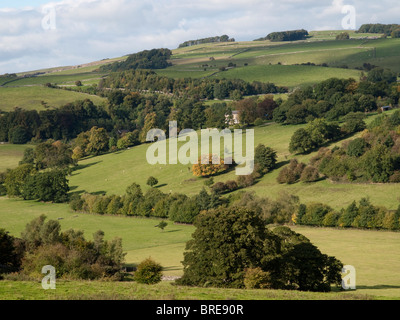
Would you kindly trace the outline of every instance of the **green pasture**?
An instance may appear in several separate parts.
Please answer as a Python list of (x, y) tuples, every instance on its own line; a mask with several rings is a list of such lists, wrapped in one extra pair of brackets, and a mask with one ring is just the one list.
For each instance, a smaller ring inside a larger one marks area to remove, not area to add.
[[(184, 193), (188, 195), (193, 195), (198, 193), (204, 185), (205, 178), (195, 177), (191, 171), (191, 165), (177, 164), (148, 164), (146, 156), (151, 144), (144, 144), (125, 150), (81, 160), (69, 179), (72, 192), (82, 193), (87, 192), (93, 193), (124, 194), (127, 187), (134, 182), (140, 184), (144, 191), (151, 188), (145, 184), (149, 176), (155, 176), (159, 181), (158, 188), (165, 193)], [(261, 143), (276, 150), (278, 157), (278, 168), (265, 176), (258, 182), (246, 190), (252, 191), (261, 196), (276, 199), (282, 191), (299, 196), (302, 203), (316, 202), (323, 202), (338, 210), (348, 205), (354, 200), (359, 200), (364, 197), (370, 198), (371, 202), (377, 205), (381, 205), (393, 210), (397, 209), (400, 203), (400, 184), (371, 184), (335, 183), (328, 180), (324, 180), (314, 183), (297, 183), (292, 185), (278, 184), (276, 179), (282, 167), (295, 157), (306, 164), (317, 153), (315, 152), (305, 155), (292, 155), (288, 150), (291, 137), (295, 131), (305, 125), (292, 125), (284, 126), (273, 123), (254, 128), (255, 146)], [(234, 170), (214, 177), (215, 182), (222, 181), (235, 180), (237, 177)], [(167, 140), (167, 163), (169, 163), (169, 140)], [(340, 145), (344, 141), (338, 141), (329, 146)], [(182, 146), (186, 142), (179, 142), (178, 149)], [(375, 116), (367, 118), (367, 122), (371, 121)], [(225, 142), (221, 139), (221, 150)]]
[[(157, 70), (158, 74), (174, 78), (183, 78), (187, 77), (200, 78), (215, 76), (221, 78), (238, 78), (249, 82), (256, 81), (272, 82), (280, 85), (292, 87), (307, 84), (313, 84), (331, 77), (346, 78), (352, 77), (359, 80), (361, 71), (354, 68), (361, 68), (366, 62), (374, 65), (391, 69), (398, 72), (400, 67), (399, 61), (400, 39), (371, 39), (380, 35), (350, 33), (352, 39), (339, 41), (333, 40), (340, 31), (322, 31), (313, 33), (312, 37), (305, 41), (287, 42), (278, 42), (262, 41), (208, 44), (198, 45), (174, 50), (171, 61), (174, 66), (161, 70)], [(317, 65), (326, 64), (330, 67), (326, 68), (308, 66), (297, 66), (309, 62)], [(219, 67), (227, 67), (229, 63), (235, 64), (236, 68), (230, 68), (224, 72), (220, 72)], [(212, 56), (216, 60), (209, 60)]]
[[(400, 233), (396, 232), (356, 230), (351, 229), (315, 228), (300, 226), (291, 226), (293, 230), (308, 237), (323, 253), (337, 257), (346, 265), (353, 265), (356, 269), (356, 291), (339, 292), (335, 289), (332, 293), (327, 294), (261, 290), (233, 290), (190, 288), (173, 289), (168, 282), (147, 288), (151, 290), (147, 295), (143, 294), (144, 287), (134, 283), (118, 283), (90, 282), (88, 286), (81, 287), (84, 282), (60, 282), (58, 290), (49, 295), (40, 290), (40, 283), (30, 282), (0, 282), (0, 298), (5, 299), (30, 299), (37, 298), (41, 299), (62, 298), (68, 299), (92, 297), (96, 299), (114, 296), (115, 298), (160, 299), (182, 299), (190, 297), (194, 299), (226, 299), (230, 297), (240, 299), (344, 299), (355, 298), (364, 299), (369, 295), (382, 299), (400, 299), (400, 280), (398, 276)], [(165, 267), (164, 275), (177, 276), (182, 275), (182, 261), (185, 244), (190, 238), (194, 230), (194, 226), (168, 224), (164, 231), (155, 227), (159, 220), (153, 219), (97, 215), (74, 213), (64, 204), (48, 204), (4, 198), (0, 198), (0, 227), (10, 231), (12, 235), (19, 236), (26, 224), (43, 213), (50, 219), (59, 221), (63, 230), (72, 229), (84, 230), (86, 239), (91, 239), (93, 233), (99, 229), (104, 231), (107, 240), (117, 236), (122, 238), (123, 248), (127, 252), (126, 263), (133, 266), (149, 256)], [(75, 283), (82, 289), (76, 291), (71, 288)], [(130, 288), (124, 295), (119, 288)]]
[(60, 107), (68, 103), (80, 100), (90, 99), (96, 104), (100, 104), (106, 100), (101, 97), (78, 92), (59, 89), (55, 89), (42, 86), (25, 86), (23, 87), (0, 87), (0, 111), (11, 111), (16, 107), (28, 110), (44, 110), (45, 108), (42, 102), (46, 103), (48, 107)]
[(91, 72), (83, 72), (79, 69), (75, 69), (75, 72), (72, 73), (72, 70), (56, 73), (51, 73), (39, 76), (29, 77), (18, 79), (4, 85), (8, 87), (13, 87), (33, 85), (43, 85), (47, 83), (58, 85), (74, 85), (77, 80), (81, 81), (83, 83), (90, 80), (95, 80), (100, 81), (101, 77), (105, 76), (105, 73)]
[(18, 166), (19, 161), (21, 161), (23, 156), (24, 152), (25, 149), (31, 147), (30, 145), (22, 145), (4, 144), (0, 144), (0, 172), (3, 172), (7, 169), (12, 169)]

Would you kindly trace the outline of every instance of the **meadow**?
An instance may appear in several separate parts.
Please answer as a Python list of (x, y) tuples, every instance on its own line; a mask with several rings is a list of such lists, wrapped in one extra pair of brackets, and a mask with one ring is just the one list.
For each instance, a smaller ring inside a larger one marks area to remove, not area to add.
[(4, 144), (0, 144), (0, 172), (3, 172), (7, 170), (5, 169), (11, 169), (17, 167), (19, 162), (22, 159), (24, 152), (25, 149), (31, 147), (28, 145), (20, 145)]
[(102, 104), (106, 99), (93, 95), (59, 89), (50, 88), (40, 85), (32, 86), (14, 87), (0, 87), (0, 110), (4, 112), (14, 110), (14, 108), (21, 108), (27, 110), (43, 110), (47, 107), (57, 108), (74, 101), (81, 100), (90, 99), (96, 104)]
[[(0, 281), (0, 299), (251, 299), (302, 299), (367, 299), (373, 297), (380, 299), (400, 299), (400, 280), (398, 276), (400, 233), (395, 232), (291, 226), (295, 231), (305, 235), (324, 253), (335, 256), (344, 263), (355, 266), (357, 271), (357, 291), (341, 292), (335, 290), (329, 294), (265, 290), (244, 290), (176, 287), (169, 280), (150, 287), (131, 282), (94, 282), (57, 281), (57, 290), (52, 292), (44, 291), (38, 282)], [(344, 41), (333, 41), (338, 31), (311, 32), (312, 38), (295, 43), (272, 43), (268, 41), (252, 41), (223, 44), (208, 44), (173, 50), (172, 66), (156, 73), (174, 78), (191, 77), (241, 78), (247, 81), (266, 81), (291, 88), (324, 80), (331, 77), (359, 79), (361, 71), (354, 69), (366, 62), (400, 71), (399, 57), (400, 39), (361, 39), (372, 35), (349, 34), (355, 39)], [(44, 213), (50, 219), (59, 221), (63, 230), (72, 229), (84, 230), (86, 239), (91, 239), (94, 232), (104, 230), (106, 239), (121, 237), (127, 265), (134, 266), (144, 259), (151, 257), (164, 266), (164, 274), (168, 276), (181, 276), (184, 248), (194, 230), (192, 225), (179, 225), (169, 221), (164, 231), (156, 227), (158, 219), (87, 214), (72, 211), (67, 204), (53, 204), (0, 197), (0, 228), (4, 228), (17, 237), (28, 222)], [(82, 159), (69, 177), (71, 193), (124, 194), (127, 187), (134, 182), (140, 184), (144, 192), (151, 188), (145, 184), (148, 176), (154, 176), (160, 181), (156, 187), (166, 194), (174, 192), (195, 195), (203, 188), (205, 179), (193, 176), (190, 165), (151, 165), (145, 160), (149, 145), (145, 144), (125, 150)], [(283, 192), (299, 196), (301, 203), (322, 202), (338, 210), (363, 197), (368, 197), (374, 205), (382, 205), (394, 211), (400, 204), (400, 186), (396, 184), (355, 184), (335, 183), (325, 179), (315, 183), (298, 183), (291, 185), (280, 185), (276, 181), (279, 171), (294, 157), (306, 164), (316, 152), (305, 155), (292, 155), (288, 150), (289, 142), (293, 133), (304, 125), (282, 125), (269, 123), (255, 128), (255, 146), (260, 143), (277, 150), (279, 168), (266, 175), (246, 191), (252, 191), (261, 196), (275, 199)], [(96, 84), (104, 74), (97, 71), (97, 65), (88, 65), (81, 68), (67, 68), (44, 75), (18, 80), (0, 88), (0, 111), (7, 111), (17, 107), (41, 110), (45, 108), (42, 101), (52, 108), (77, 100), (89, 98), (96, 104), (102, 104), (106, 99), (81, 93), (44, 87), (49, 82), (69, 86), (80, 80), (86, 85)], [(11, 145), (0, 145), (0, 172), (17, 166), (27, 145)], [(236, 174), (232, 171), (215, 177), (214, 182), (236, 179)], [(225, 66), (230, 62), (237, 66), (221, 73), (219, 66)], [(329, 67), (296, 65), (309, 62), (317, 64), (327, 63)], [(328, 146), (340, 145), (343, 141), (338, 141)], [(350, 68), (338, 68), (344, 64)], [(373, 120), (374, 114), (366, 122)]]
[[(127, 299), (319, 299), (347, 299), (352, 298), (365, 299), (372, 297), (383, 299), (400, 299), (400, 280), (397, 269), (400, 262), (400, 255), (397, 248), (400, 244), (400, 233), (392, 232), (357, 230), (351, 229), (315, 228), (300, 226), (290, 226), (293, 230), (308, 237), (323, 253), (337, 257), (345, 264), (353, 265), (356, 269), (357, 290), (341, 292), (334, 288), (332, 293), (322, 294), (266, 290), (229, 290), (205, 288), (176, 288), (169, 281), (150, 287), (128, 282), (111, 283), (94, 281), (90, 282), (60, 281), (53, 293), (43, 292), (39, 282), (0, 282), (0, 299), (96, 299), (100, 298)], [(98, 230), (104, 230), (106, 239), (121, 237), (124, 250), (127, 254), (126, 263), (131, 266), (135, 265), (146, 258), (151, 257), (164, 266), (164, 276), (178, 276), (182, 274), (182, 261), (185, 244), (191, 237), (194, 227), (189, 225), (176, 225), (169, 221), (164, 231), (154, 227), (158, 220), (153, 219), (95, 215), (74, 213), (64, 204), (48, 204), (4, 198), (0, 198), (0, 226), (9, 230), (12, 235), (19, 236), (27, 223), (43, 213), (50, 219), (59, 221), (63, 230), (72, 229), (84, 230), (86, 239), (91, 239), (93, 233)]]
[[(159, 181), (158, 188), (165, 193), (184, 193), (188, 195), (196, 195), (204, 186), (204, 178), (194, 176), (191, 170), (191, 165), (176, 164), (166, 165), (151, 165), (147, 162), (146, 155), (149, 145), (143, 144), (129, 149), (81, 160), (78, 166), (69, 179), (72, 192), (81, 193), (85, 192), (123, 195), (127, 187), (134, 182), (140, 184), (144, 192), (151, 187), (145, 185), (149, 176), (155, 176)], [(246, 189), (261, 196), (276, 199), (282, 191), (299, 196), (301, 203), (319, 202), (327, 204), (338, 210), (349, 205), (353, 200), (357, 201), (364, 197), (369, 198), (373, 204), (385, 206), (389, 209), (394, 210), (399, 206), (400, 198), (400, 184), (375, 184), (367, 183), (363, 184), (337, 183), (326, 180), (322, 180), (315, 183), (297, 183), (292, 185), (278, 184), (276, 179), (281, 169), (294, 157), (300, 161), (307, 164), (316, 152), (305, 155), (293, 155), (288, 150), (290, 138), (296, 130), (305, 125), (282, 125), (271, 123), (266, 125), (254, 128), (255, 138), (254, 145), (263, 144), (272, 148), (277, 152), (279, 168), (266, 175), (254, 185)], [(236, 180), (235, 170), (214, 177), (214, 182)], [(341, 140), (331, 144), (330, 146), (339, 145), (345, 141)], [(373, 115), (367, 119), (367, 123), (371, 121), (377, 115)], [(178, 147), (182, 146), (185, 142), (179, 142)], [(360, 134), (345, 139), (345, 140), (354, 138)]]
[[(311, 33), (312, 37), (305, 41), (289, 42), (279, 42), (261, 41), (213, 44), (205, 44), (173, 50), (172, 62), (173, 66), (162, 70), (157, 70), (158, 74), (174, 78), (189, 77), (199, 78), (212, 77), (232, 79), (237, 78), (251, 82), (256, 81), (272, 82), (278, 85), (294, 88), (300, 86), (313, 84), (332, 77), (360, 79), (361, 71), (355, 68), (361, 68), (365, 62), (381, 67), (390, 68), (394, 71), (400, 71), (398, 54), (400, 47), (400, 39), (372, 39), (370, 35), (350, 33), (351, 39), (339, 41), (333, 40), (338, 31), (325, 31), (327, 32)], [(226, 71), (219, 71), (222, 66), (227, 67)], [(316, 66), (300, 64), (314, 63)], [(324, 63), (328, 67), (318, 67)], [(236, 67), (228, 67), (229, 64), (236, 65)]]

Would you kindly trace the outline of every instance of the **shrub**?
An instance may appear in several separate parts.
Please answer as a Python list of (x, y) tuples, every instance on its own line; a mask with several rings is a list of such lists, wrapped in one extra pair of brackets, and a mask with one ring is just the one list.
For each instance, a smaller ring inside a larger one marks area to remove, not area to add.
[[(195, 176), (199, 176), (208, 177), (222, 172), (226, 170), (228, 166), (224, 164), (224, 160), (220, 159), (217, 155), (208, 154), (210, 155), (205, 155), (201, 156), (198, 160), (198, 163), (193, 165), (192, 169), (193, 173)], [(208, 160), (208, 164), (207, 165), (206, 160)]]
[(255, 156), (254, 160), (256, 165), (257, 165), (257, 172), (260, 174), (265, 174), (269, 172), (275, 168), (276, 167), (277, 157), (276, 151), (269, 147), (267, 147), (261, 144), (259, 144), (255, 149)]
[(278, 183), (284, 184), (282, 183), (292, 184), (297, 182), (300, 178), (306, 166), (304, 163), (299, 163), (296, 159), (292, 159), (290, 162), (289, 166), (283, 168), (280, 172), (277, 178)]
[(238, 185), (236, 181), (230, 180), (225, 183), (226, 188), (229, 192), (232, 191), (236, 190), (238, 187)]
[(338, 225), (338, 221), (340, 217), (340, 213), (339, 213), (335, 211), (331, 211), (325, 216), (322, 222), (322, 225), (326, 227), (335, 227)]
[(137, 267), (137, 271), (134, 274), (134, 278), (138, 283), (149, 284), (147, 285), (154, 284), (155, 284), (161, 281), (162, 277), (162, 273), (163, 267), (158, 263), (154, 261), (150, 258), (148, 258), (140, 263)]
[(74, 211), (82, 211), (83, 206), (84, 202), (84, 201), (79, 194), (73, 194), (75, 195), (71, 196), (69, 204), (70, 208)]
[(303, 171), (301, 175), (300, 180), (304, 182), (314, 182), (318, 180), (319, 178), (319, 173), (317, 169), (315, 167), (311, 166), (307, 166)]
[(214, 184), (214, 179), (212, 178), (210, 178), (206, 180), (205, 179), (204, 184), (205, 186), (210, 187)]
[(362, 156), (365, 152), (368, 146), (367, 142), (363, 139), (362, 138), (358, 138), (353, 140), (349, 143), (349, 144), (347, 148), (347, 155), (354, 157), (358, 157)]
[(259, 267), (256, 268), (250, 268), (245, 270), (244, 283), (246, 289), (262, 289), (269, 288), (271, 283), (271, 276), (269, 272), (264, 271)]
[(218, 194), (220, 194), (226, 191), (227, 189), (227, 187), (225, 183), (221, 182), (219, 182), (215, 183), (212, 187), (212, 191)]
[(318, 203), (314, 203), (307, 206), (305, 215), (302, 217), (301, 222), (302, 224), (309, 225), (321, 226), (327, 214), (331, 213), (334, 210), (328, 206), (324, 204)]
[(255, 179), (253, 175), (240, 175), (242, 176), (238, 176), (237, 180), (237, 184), (239, 188), (245, 188), (251, 186), (255, 183)]
[(158, 181), (155, 177), (151, 176), (150, 176), (147, 181), (147, 185), (151, 186), (152, 187), (153, 187), (158, 184)]

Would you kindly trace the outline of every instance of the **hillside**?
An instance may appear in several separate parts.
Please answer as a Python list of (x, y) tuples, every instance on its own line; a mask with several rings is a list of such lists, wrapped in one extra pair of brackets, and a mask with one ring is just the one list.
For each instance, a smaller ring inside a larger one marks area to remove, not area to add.
[[(336, 41), (335, 36), (342, 31), (320, 31), (310, 33), (310, 37), (306, 40), (290, 42), (252, 41), (207, 43), (174, 49), (170, 60), (171, 66), (167, 68), (156, 70), (157, 74), (175, 79), (184, 78), (211, 78), (242, 79), (248, 82), (257, 81), (274, 83), (280, 86), (285, 86), (292, 89), (299, 86), (314, 84), (332, 77), (359, 79), (362, 72), (367, 73), (362, 64), (366, 63), (400, 72), (400, 39), (380, 39), (380, 34), (365, 34), (350, 32), (351, 40)], [(11, 110), (16, 106), (28, 109), (42, 109), (41, 100), (50, 106), (58, 107), (67, 102), (88, 98), (97, 104), (102, 102), (102, 99), (83, 93), (93, 86), (97, 86), (102, 78), (107, 77), (108, 71), (104, 67), (113, 63), (126, 61), (128, 55), (120, 58), (109, 59), (75, 66), (55, 68), (22, 73), (11, 79), (0, 77), (0, 93), (2, 97), (0, 104), (0, 110), (6, 111)], [(51, 91), (42, 88), (44, 84), (50, 83), (54, 85), (76, 89), (75, 81), (80, 81), (82, 85), (77, 92), (55, 90)], [(22, 92), (16, 98), (15, 91)], [(221, 72), (221, 66), (226, 70)]]
[[(161, 209), (173, 207), (167, 195), (183, 194), (189, 197), (197, 195), (204, 189), (211, 194), (211, 186), (204, 183), (212, 179), (194, 176), (192, 164), (148, 164), (147, 153), (151, 145), (145, 142), (148, 129), (157, 127), (165, 129), (170, 119), (177, 119), (180, 125), (197, 129), (225, 125), (226, 110), (245, 110), (255, 118), (234, 127), (255, 129), (255, 146), (262, 144), (276, 151), (277, 165), (249, 186), (226, 194), (215, 193), (217, 206), (227, 204), (229, 195), (238, 196), (244, 190), (275, 201), (283, 195), (297, 196), (300, 203), (308, 206), (317, 203), (327, 205), (338, 211), (366, 197), (373, 205), (385, 207), (392, 214), (399, 206), (400, 183), (351, 183), (320, 176), (315, 182), (278, 183), (277, 178), (293, 158), (307, 165), (318, 152), (316, 147), (309, 153), (295, 154), (289, 145), (294, 132), (305, 128), (316, 119), (324, 117), (337, 126), (336, 136), (318, 145), (333, 149), (361, 136), (361, 130), (339, 131), (347, 116), (365, 116), (366, 125), (380, 119), (381, 107), (398, 100), (400, 89), (396, 83), (396, 74), (391, 74), (391, 85), (372, 93), (382, 83), (378, 81), (355, 83), (374, 66), (400, 71), (400, 39), (380, 38), (380, 34), (358, 34), (350, 31), (351, 40), (334, 40), (340, 31), (311, 32), (306, 40), (291, 42), (260, 41), (203, 43), (174, 49), (170, 57), (151, 72), (122, 73), (113, 78), (109, 71), (138, 65), (134, 55), (95, 62), (79, 66), (54, 68), (0, 77), (0, 116), (4, 141), (29, 141), (26, 145), (1, 143), (0, 148), (0, 174), (18, 166), (26, 148), (39, 146), (39, 137), (51, 139), (46, 148), (36, 148), (55, 160), (38, 162), (38, 155), (31, 153), (25, 168), (32, 164), (42, 171), (27, 171), (16, 178), (24, 181), (16, 188), (36, 188), (40, 181), (31, 183), (35, 177), (61, 168), (70, 170), (63, 174), (68, 180), (70, 197), (89, 193), (92, 211), (82, 206), (78, 209), (71, 205), (83, 198), (71, 197), (71, 204), (21, 199), (30, 193), (11, 194), (8, 190), (10, 173), (1, 174), (0, 186), (10, 197), (0, 195), (0, 230), (4, 226), (11, 235), (18, 237), (28, 223), (42, 214), (59, 222), (62, 230), (79, 229), (90, 239), (97, 230), (104, 230), (107, 239), (121, 236), (127, 267), (135, 267), (141, 261), (150, 257), (161, 263), (167, 276), (181, 276), (183, 272), (183, 252), (195, 229), (191, 221), (174, 220), (171, 215), (153, 215), (157, 206), (150, 202), (142, 206), (152, 214), (138, 213), (141, 208), (131, 206), (135, 200), (147, 201), (147, 190), (150, 200), (165, 200)], [(400, 261), (396, 251), (400, 242), (399, 233), (388, 229), (362, 230), (340, 226), (336, 228), (311, 227), (295, 223), (300, 208), (291, 210), (285, 221), (292, 229), (309, 238), (321, 251), (357, 268), (357, 293), (349, 298), (365, 298), (366, 294), (381, 298), (400, 299), (399, 280), (396, 270)], [(95, 281), (80, 292), (69, 289), (70, 283), (60, 282), (60, 287), (67, 289), (50, 298), (97, 296), (91, 290), (102, 287), (98, 297), (161, 298), (175, 299), (179, 298), (298, 299), (345, 299), (348, 293), (337, 290), (333, 293), (316, 295), (312, 294), (259, 291), (206, 291), (197, 287), (179, 294), (165, 282), (153, 287), (148, 293), (140, 286), (131, 286), (128, 293), (120, 293), (116, 287)], [(285, 89), (266, 96), (254, 90), (246, 94), (255, 96), (259, 100), (236, 98), (228, 94), (225, 103), (237, 100), (231, 109), (214, 98), (200, 99), (189, 90), (199, 87), (200, 79), (238, 79), (248, 82), (271, 82)], [(150, 88), (131, 91), (135, 83), (149, 83), (156, 77), (161, 86), (169, 81), (161, 76), (174, 79), (195, 78), (187, 87), (182, 86), (184, 94)], [(0, 296), (49, 298), (31, 288), (30, 282), (6, 282), (7, 288), (0, 289)], [(214, 183), (238, 179), (234, 170), (228, 170), (213, 176)], [(182, 198), (176, 207), (185, 214), (193, 198)], [(28, 110), (47, 111), (33, 117), (19, 110), (12, 112), (16, 107)], [(132, 211), (108, 211), (110, 203), (127, 207)], [(320, 84), (330, 78), (356, 79), (340, 87), (339, 80)], [(116, 195), (106, 205), (93, 196)], [(156, 227), (161, 217), (168, 223), (164, 231)], [(383, 141), (393, 147), (400, 146), (400, 139)], [(58, 151), (66, 162), (58, 168)], [(157, 177), (158, 182), (150, 187), (149, 176)], [(107, 209), (98, 215), (94, 203)], [(141, 187), (134, 190), (126, 190), (135, 182)], [(25, 130), (30, 119), (35, 130)], [(400, 171), (400, 160), (396, 158), (396, 170)], [(396, 110), (389, 110), (386, 115), (397, 115)], [(72, 104), (59, 110), (52, 110), (68, 103)], [(75, 103), (70, 102), (85, 99), (93, 100)], [(27, 286), (30, 292), (26, 295), (22, 292)], [(140, 62), (147, 62), (139, 53)], [(178, 142), (178, 149), (186, 142)], [(280, 122), (279, 114), (286, 118)], [(139, 195), (140, 188), (145, 196)], [(167, 160), (169, 148), (167, 139)]]

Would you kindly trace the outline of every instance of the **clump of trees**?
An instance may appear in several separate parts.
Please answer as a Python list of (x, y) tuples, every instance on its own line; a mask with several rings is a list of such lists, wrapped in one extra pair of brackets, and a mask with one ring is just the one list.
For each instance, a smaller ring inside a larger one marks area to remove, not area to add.
[(221, 35), (223, 36), (218, 36), (205, 38), (194, 40), (192, 40), (186, 41), (179, 45), (179, 48), (182, 48), (200, 44), (210, 43), (221, 42), (233, 42), (236, 40), (233, 38), (229, 38), (229, 36), (227, 35)]
[(8, 235), (4, 230), (0, 230), (0, 244), (2, 248), (0, 258), (1, 272), (18, 272), (18, 275), (35, 279), (42, 279), (43, 275), (41, 271), (43, 266), (52, 265), (56, 270), (56, 277), (63, 279), (76, 279), (93, 280), (106, 278), (116, 280), (121, 280), (123, 276), (122, 270), (125, 254), (122, 248), (122, 242), (119, 237), (109, 241), (104, 240), (104, 232), (98, 230), (93, 236), (93, 240), (86, 240), (83, 235), (84, 232), (70, 229), (62, 232), (59, 222), (55, 220), (46, 220), (46, 216), (42, 215), (27, 224), (19, 239)]
[(99, 70), (106, 71), (121, 71), (133, 69), (162, 69), (166, 68), (171, 65), (168, 61), (172, 54), (171, 50), (162, 48), (160, 49), (145, 50), (134, 54), (129, 55), (125, 61), (117, 62), (107, 65), (101, 66)]
[(317, 148), (330, 141), (338, 139), (342, 136), (340, 129), (338, 125), (334, 123), (329, 123), (324, 119), (315, 119), (307, 125), (307, 127), (296, 130), (291, 138), (289, 146), (289, 151), (292, 153), (304, 153), (309, 152)]
[(248, 175), (242, 175), (237, 177), (236, 180), (229, 180), (225, 182), (218, 182), (212, 185), (210, 184), (212, 191), (217, 194), (222, 194), (229, 193), (236, 190), (249, 187), (255, 184), (261, 177), (275, 169), (277, 164), (277, 155), (275, 150), (260, 143), (255, 149), (254, 164), (254, 169), (252, 173)]
[(345, 143), (340, 147), (336, 147), (332, 149), (325, 148), (321, 148), (316, 156), (311, 159), (310, 164), (317, 168), (321, 174), (335, 181), (362, 182), (387, 183), (398, 183), (400, 174), (400, 164), (399, 152), (400, 137), (397, 129), (400, 124), (400, 111), (397, 111), (390, 116), (383, 114), (374, 120), (363, 132), (361, 137), (353, 139)]
[(269, 40), (274, 42), (283, 41), (290, 41), (305, 40), (309, 34), (307, 30), (301, 29), (302, 30), (297, 30), (278, 32), (273, 32), (267, 35), (266, 37), (257, 39), (254, 41), (258, 41)]
[(25, 149), (23, 158), (19, 163), (18, 167), (14, 168), (0, 174), (0, 194), (12, 197), (20, 197), (26, 200), (34, 200), (59, 203), (66, 202), (69, 200), (68, 194), (70, 190), (67, 177), (71, 169), (71, 165), (76, 165), (70, 146), (59, 141), (48, 140), (48, 141), (38, 144), (35, 149), (31, 148)]
[(304, 204), (300, 205), (297, 212), (293, 214), (292, 221), (300, 225), (331, 227), (367, 229), (384, 230), (399, 230), (400, 216), (400, 207), (394, 211), (388, 210), (383, 207), (375, 206), (366, 198), (362, 198), (358, 203), (354, 201), (349, 205), (338, 212), (325, 204), (317, 203)]
[(202, 99), (207, 99), (211, 100), (215, 98), (221, 100), (230, 98), (233, 96), (239, 96), (275, 93), (283, 93), (288, 92), (288, 88), (276, 86), (272, 83), (265, 83), (257, 81), (250, 83), (240, 79), (194, 79), (190, 78), (180, 79), (175, 79), (157, 75), (154, 71), (148, 70), (130, 70), (126, 71), (111, 73), (102, 83), (102, 87), (115, 89), (122, 88), (136, 91), (155, 92), (162, 92), (168, 94), (172, 94), (176, 97), (180, 97)]
[(262, 124), (265, 120), (272, 120), (274, 111), (278, 106), (277, 102), (271, 96), (267, 96), (258, 101), (253, 98), (248, 98), (240, 100), (234, 104), (233, 104), (232, 108), (238, 111), (239, 115), (240, 123), (243, 125), (258, 125)]
[(211, 209), (223, 204), (224, 200), (220, 198), (220, 196), (214, 192), (210, 194), (204, 189), (199, 192), (200, 193), (191, 197), (181, 194), (165, 194), (156, 188), (151, 188), (144, 194), (139, 184), (134, 183), (126, 189), (125, 195), (98, 195), (85, 193), (81, 195), (72, 195), (70, 202), (70, 206), (72, 210), (79, 212), (114, 215), (139, 216), (148, 217), (167, 218), (174, 222), (185, 223), (192, 223), (194, 219), (201, 211)]
[[(265, 223), (257, 213), (253, 210), (241, 207), (219, 208), (200, 215), (195, 221), (196, 229), (191, 240), (187, 244), (183, 262), (184, 268), (183, 277), (178, 280), (178, 284), (193, 286), (209, 286), (229, 288), (242, 288), (246, 286), (280, 289), (286, 289), (310, 291), (331, 291), (331, 284), (340, 285), (342, 263), (334, 257), (330, 257), (322, 253), (305, 237), (292, 231), (286, 227), (281, 227), (271, 230), (266, 227)], [(255, 284), (253, 278), (257, 275)]]
[(336, 36), (336, 40), (346, 40), (350, 39), (350, 36), (348, 32), (343, 32), (341, 33)]
[(209, 177), (223, 172), (227, 170), (228, 169), (228, 165), (224, 163), (224, 159), (220, 159), (219, 155), (213, 154), (207, 154), (199, 157), (198, 162), (192, 165), (192, 169), (193, 175), (201, 177)]
[(289, 95), (287, 100), (283, 101), (273, 112), (273, 120), (278, 123), (285, 124), (298, 124), (307, 123), (317, 118), (324, 118), (329, 121), (338, 121), (344, 116), (350, 113), (362, 112), (363, 113), (375, 111), (382, 106), (381, 103), (388, 105), (396, 105), (399, 100), (400, 94), (395, 83), (397, 75), (391, 71), (378, 68), (374, 68), (363, 81), (358, 82), (354, 79), (342, 79), (332, 78), (321, 82), (313, 87), (309, 86), (295, 91)]
[(396, 24), (363, 24), (359, 29), (357, 32), (360, 33), (379, 33), (387, 35), (385, 36), (390, 36), (393, 31), (399, 29), (400, 25)]

